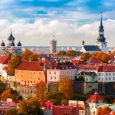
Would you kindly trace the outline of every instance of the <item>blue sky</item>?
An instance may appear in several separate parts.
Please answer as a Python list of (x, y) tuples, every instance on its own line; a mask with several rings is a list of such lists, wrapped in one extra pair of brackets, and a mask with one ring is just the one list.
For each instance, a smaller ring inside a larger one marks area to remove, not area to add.
[[(56, 17), (55, 18), (61, 17), (62, 15), (62, 18), (65, 13), (66, 15), (71, 12), (81, 12), (95, 14), (99, 14), (101, 12), (107, 12), (114, 11), (115, 9), (115, 7), (114, 0), (108, 0), (110, 1), (104, 0), (1, 0), (0, 3), (1, 4), (0, 6), (1, 12), (8, 14), (6, 15), (1, 15), (0, 18), (4, 18), (3, 17), (8, 19), (17, 18), (25, 18), (31, 20), (35, 20), (37, 18), (44, 18), (53, 19), (55, 14)], [(105, 17), (107, 18), (111, 18), (113, 17)], [(85, 20), (85, 17), (84, 18)]]
[[(84, 39), (88, 42), (87, 37), (96, 37), (97, 35), (99, 22), (100, 16), (100, 12), (103, 12), (103, 19), (105, 23), (105, 27), (107, 25), (108, 28), (109, 23), (114, 23), (115, 17), (114, 12), (115, 14), (115, 7), (114, 0), (63, 0), (0, 0), (0, 12), (1, 10), (0, 17), (0, 27), (1, 29), (4, 25), (5, 26), (4, 30), (1, 31), (1, 37), (7, 37), (3, 35), (5, 31), (7, 35), (10, 27), (11, 28), (12, 28), (16, 37), (18, 37), (18, 39), (22, 39), (26, 46), (27, 45), (42, 45), (43, 43), (48, 46), (49, 40), (50, 40), (52, 35), (50, 34), (56, 34), (57, 38), (55, 39), (59, 40), (59, 44), (63, 45), (63, 41), (62, 39), (66, 40), (70, 40), (70, 38), (67, 38), (67, 36), (61, 33), (66, 33), (65, 31), (66, 31), (72, 32), (69, 35), (73, 41), (70, 45), (75, 45), (75, 42), (79, 40)], [(23, 26), (24, 30), (25, 29), (27, 28), (24, 26), (28, 26), (31, 28), (32, 24), (33, 26), (34, 27), (39, 26), (39, 28), (33, 29), (37, 29), (41, 31), (32, 32), (33, 30), (28, 30), (31, 35), (34, 38), (28, 38), (29, 35), (26, 34), (21, 31), (22, 27), (20, 30), (14, 30), (18, 28), (17, 26)], [(95, 25), (94, 32), (96, 33), (91, 33), (91, 36), (89, 31), (87, 34), (84, 28), (92, 26)], [(111, 44), (112, 40), (111, 34), (114, 33), (112, 28), (112, 32), (110, 34), (106, 32), (107, 36), (111, 38), (110, 44), (113, 46), (115, 44)], [(33, 40), (33, 39), (39, 42), (40, 43), (32, 42), (30, 43), (24, 42), (28, 39)], [(37, 38), (37, 32), (40, 34), (41, 39), (45, 37), (45, 38), (46, 39), (41, 42), (40, 38)], [(59, 32), (60, 28), (63, 28), (66, 27), (64, 32)], [(53, 32), (45, 31), (48, 29), (45, 28), (50, 28)], [(80, 45), (81, 40), (77, 43), (76, 44)], [(96, 43), (93, 39), (91, 43)], [(81, 33), (81, 30), (85, 32)], [(23, 40), (22, 37), (26, 37)], [(70, 43), (66, 43), (67, 46)], [(56, 24), (60, 24), (61, 25), (56, 25)], [(46, 30), (43, 30), (44, 27)], [(52, 27), (52, 23), (54, 24)], [(67, 29), (68, 26), (69, 29)], [(41, 33), (39, 32), (42, 31)], [(73, 30), (73, 35), (72, 33)], [(60, 38), (57, 37), (62, 37)]]

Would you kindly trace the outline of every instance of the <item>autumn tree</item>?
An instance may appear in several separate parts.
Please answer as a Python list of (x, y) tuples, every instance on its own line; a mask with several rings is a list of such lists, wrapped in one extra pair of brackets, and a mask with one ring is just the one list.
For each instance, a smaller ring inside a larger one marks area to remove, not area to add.
[(89, 53), (82, 53), (81, 56), (81, 61), (82, 59), (85, 63), (91, 56), (91, 54)]
[(30, 99), (21, 101), (19, 104), (18, 114), (20, 115), (24, 114), (22, 115), (43, 115), (43, 112), (40, 108), (40, 101), (39, 103), (38, 98), (32, 98)]
[(62, 50), (63, 51), (59, 51), (58, 56), (65, 56), (66, 55), (66, 51)]
[(0, 79), (0, 95), (6, 88), (6, 83), (3, 83)]
[(107, 54), (103, 52), (98, 52), (94, 53), (94, 56), (98, 59), (105, 63), (108, 63), (111, 58), (111, 55)]
[(18, 67), (22, 60), (22, 57), (21, 56), (17, 54), (17, 55), (14, 56), (8, 63), (8, 75), (14, 75), (16, 67), (17, 68)]
[(63, 93), (66, 99), (70, 99), (73, 95), (73, 84), (72, 80), (68, 79), (70, 78), (66, 76), (61, 76), (61, 78), (59, 82), (59, 87), (58, 88), (60, 93)]
[(23, 52), (22, 57), (23, 61), (38, 61), (38, 54), (34, 53), (31, 51), (27, 49)]
[(4, 114), (5, 115), (17, 115), (17, 110), (15, 109), (11, 109), (7, 110)]
[(1, 99), (5, 101), (8, 99), (6, 98), (10, 98), (13, 99), (14, 102), (18, 102), (19, 100), (19, 96), (17, 92), (17, 91), (14, 90), (10, 88), (11, 89), (6, 89), (1, 95)]
[(66, 53), (67, 56), (74, 57), (76, 56), (76, 51), (72, 50), (68, 50)]
[(97, 115), (109, 115), (112, 110), (108, 107), (103, 107), (105, 108), (98, 108), (97, 113)]
[(109, 114), (112, 110), (108, 107), (104, 107), (103, 109), (103, 113), (101, 114), (105, 115), (109, 115)]
[(101, 59), (104, 63), (108, 63), (109, 59), (110, 61), (110, 56), (108, 54), (104, 54)]
[(98, 108), (97, 113), (96, 115), (102, 115), (102, 111), (103, 113), (102, 109), (103, 110), (100, 106), (100, 108)]
[(41, 82), (37, 83), (36, 88), (36, 93), (37, 97), (41, 100), (39, 101), (43, 101), (44, 100), (47, 89), (46, 84), (44, 81), (39, 81)]

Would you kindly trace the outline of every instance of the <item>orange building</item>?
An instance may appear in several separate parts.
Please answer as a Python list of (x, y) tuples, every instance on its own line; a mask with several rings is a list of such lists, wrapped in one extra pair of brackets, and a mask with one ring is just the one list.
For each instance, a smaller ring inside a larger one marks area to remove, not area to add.
[(42, 80), (42, 81), (46, 82), (46, 76), (44, 71), (44, 67), (41, 63), (40, 65), (40, 62), (36, 62), (32, 61), (34, 62), (22, 62), (19, 66), (15, 71), (15, 81), (21, 84), (22, 85), (27, 85), (31, 86), (36, 84)]

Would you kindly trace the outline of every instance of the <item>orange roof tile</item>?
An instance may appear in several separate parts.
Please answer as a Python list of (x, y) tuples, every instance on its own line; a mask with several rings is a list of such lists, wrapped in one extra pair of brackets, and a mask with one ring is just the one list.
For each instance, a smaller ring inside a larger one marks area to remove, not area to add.
[(0, 64), (7, 64), (8, 62), (11, 58), (12, 57), (8, 55), (2, 56), (4, 55), (0, 55)]

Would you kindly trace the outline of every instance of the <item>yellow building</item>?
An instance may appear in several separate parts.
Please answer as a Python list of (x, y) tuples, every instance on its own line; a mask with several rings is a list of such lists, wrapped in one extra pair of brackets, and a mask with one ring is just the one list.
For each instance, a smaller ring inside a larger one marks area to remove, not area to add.
[(46, 82), (46, 76), (44, 71), (44, 67), (41, 63), (36, 61), (37, 62), (34, 61), (32, 62), (22, 62), (19, 66), (15, 71), (15, 81), (21, 84), (22, 85), (31, 86), (36, 84), (42, 80), (42, 81)]

